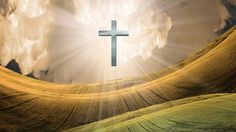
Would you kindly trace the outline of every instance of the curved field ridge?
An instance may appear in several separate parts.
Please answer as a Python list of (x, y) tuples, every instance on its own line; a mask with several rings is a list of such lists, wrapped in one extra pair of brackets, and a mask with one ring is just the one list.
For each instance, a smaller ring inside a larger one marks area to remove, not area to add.
[[(145, 108), (150, 109), (150, 106), (155, 107), (160, 107), (163, 103), (179, 99), (206, 94), (221, 93), (232, 93), (236, 91), (236, 32), (234, 28), (223, 36), (198, 53), (186, 59), (179, 63), (160, 72), (133, 79), (128, 79), (116, 80), (103, 84), (75, 84), (65, 85), (46, 82), (33, 79), (22, 76), (0, 66), (0, 131), (47, 131), (59, 131), (81, 126), (128, 112), (133, 112), (137, 110), (141, 110)], [(192, 107), (192, 111), (200, 109), (207, 111), (211, 102), (206, 105), (199, 105), (195, 107), (189, 103), (185, 105), (181, 104), (172, 108), (166, 108), (160, 111), (158, 110), (142, 114), (138, 116), (134, 113), (134, 117), (120, 118), (124, 122), (126, 127), (135, 125), (138, 128), (143, 127), (146, 131), (145, 121), (152, 114), (150, 119), (152, 123), (155, 121), (163, 122), (163, 124), (158, 124), (158, 126), (167, 130), (171, 130), (175, 128), (182, 128), (181, 123), (177, 126), (170, 120), (183, 122), (182, 118), (175, 114), (181, 111), (186, 112)], [(116, 130), (123, 129), (132, 131), (136, 130), (127, 129), (121, 121), (116, 124), (111, 124), (108, 129), (105, 126), (104, 131), (109, 129)], [(176, 120), (171, 118), (163, 111), (172, 111), (167, 113), (173, 113), (173, 116), (176, 115)], [(234, 107), (232, 102), (225, 100), (222, 95), (222, 102), (226, 101)], [(226, 109), (231, 109), (230, 105), (221, 105)], [(142, 122), (137, 125), (133, 120)], [(228, 116), (234, 116), (230, 110)], [(218, 113), (213, 113), (213, 115), (221, 117)], [(190, 124), (189, 128), (197, 128)], [(195, 99), (196, 103), (201, 101)], [(189, 114), (189, 116), (194, 116), (194, 114)], [(102, 127), (97, 130), (103, 130)], [(170, 119), (169, 122), (165, 120)], [(145, 115), (145, 120), (143, 118)]]
[(163, 131), (183, 131), (187, 132), (192, 131), (210, 131), (214, 132), (219, 131), (236, 131), (236, 125), (235, 127), (236, 119), (236, 94), (213, 94), (209, 95), (200, 96), (178, 100), (153, 106), (125, 114), (117, 116), (101, 121), (80, 127), (67, 130), (64, 132), (91, 132), (89, 131), (100, 132), (110, 131), (114, 132), (125, 131), (137, 132)]

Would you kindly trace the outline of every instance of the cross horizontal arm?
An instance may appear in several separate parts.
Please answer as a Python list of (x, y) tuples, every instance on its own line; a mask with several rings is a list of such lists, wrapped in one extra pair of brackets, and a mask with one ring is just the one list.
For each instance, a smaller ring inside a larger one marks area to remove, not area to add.
[(100, 30), (99, 32), (99, 36), (129, 36), (129, 35), (128, 31), (120, 31), (106, 30)]

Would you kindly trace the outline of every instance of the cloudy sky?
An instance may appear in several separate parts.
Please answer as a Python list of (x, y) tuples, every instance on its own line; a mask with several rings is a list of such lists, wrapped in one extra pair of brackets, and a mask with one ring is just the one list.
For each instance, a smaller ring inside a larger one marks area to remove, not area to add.
[[(201, 49), (217, 37), (213, 30), (219, 27), (223, 18), (228, 15), (219, 0), (151, 0), (147, 2), (146, 0), (128, 0), (125, 2), (121, 0), (112, 1), (106, 0), (43, 0), (45, 1), (37, 0), (27, 1), (29, 0), (13, 1), (3, 0), (0, 9), (0, 26), (4, 28), (0, 28), (0, 61), (1, 65), (6, 66), (13, 58), (19, 64), (22, 74), (26, 75), (32, 72), (38, 78), (44, 80), (63, 83), (92, 82), (101, 82), (127, 77), (136, 76), (160, 70), (183, 59)], [(103, 30), (110, 29), (110, 24), (111, 20), (117, 20), (118, 24), (118, 30), (129, 30), (129, 37), (118, 37), (118, 62), (117, 67), (111, 67), (110, 37), (98, 37), (98, 30)]]

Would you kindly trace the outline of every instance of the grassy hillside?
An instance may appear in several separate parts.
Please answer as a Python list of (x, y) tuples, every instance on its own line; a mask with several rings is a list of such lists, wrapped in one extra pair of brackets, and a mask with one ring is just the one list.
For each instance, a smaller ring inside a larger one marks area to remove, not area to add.
[[(0, 66), (0, 131), (59, 131), (80, 126), (125, 113), (130, 112), (125, 118), (120, 118), (116, 124), (111, 124), (109, 129), (116, 130), (125, 128), (123, 124), (119, 120), (124, 122), (131, 126), (136, 125), (132, 120), (144, 121), (143, 115), (147, 116), (152, 115), (151, 117), (158, 117), (149, 120), (159, 120), (165, 122), (159, 118), (159, 113), (166, 111), (173, 111), (173, 115), (177, 116), (172, 107), (167, 107), (167, 105), (158, 105), (163, 103), (180, 99), (207, 94), (220, 93), (232, 93), (236, 91), (236, 32), (233, 28), (229, 33), (221, 37), (215, 44), (208, 47), (197, 54), (177, 64), (171, 68), (168, 68), (164, 74), (158, 73), (161, 75), (152, 74), (156, 76), (152, 80), (141, 82), (138, 78), (134, 81), (131, 80), (134, 84), (123, 86), (130, 80), (124, 79), (125, 80), (114, 81), (103, 84), (76, 84), (64, 85), (46, 82), (29, 78), (13, 72)], [(179, 106), (176, 102), (176, 107), (182, 107), (178, 110), (185, 112), (183, 102), (179, 102)], [(195, 99), (187, 101), (190, 106), (186, 107), (186, 111), (192, 107), (190, 102), (199, 101), (196, 97)], [(175, 125), (167, 122), (161, 126), (168, 130), (166, 125), (173, 126)], [(200, 106), (196, 109), (208, 108), (209, 102), (207, 105)], [(139, 117), (136, 110), (145, 110)], [(156, 109), (152, 111), (153, 107), (163, 109), (160, 111)], [(224, 108), (232, 109), (227, 104)], [(151, 111), (148, 114), (144, 108)], [(212, 114), (215, 115), (220, 117), (217, 112)], [(233, 107), (233, 103), (229, 102)], [(132, 111), (136, 111), (133, 115)], [(111, 118), (112, 122), (116, 122)], [(137, 85), (135, 81), (139, 82)], [(147, 76), (143, 76), (145, 79)], [(175, 117), (179, 120), (180, 118)]]
[(157, 105), (132, 112), (130, 112), (101, 121), (80, 127), (67, 130), (64, 132), (90, 132), (92, 131), (97, 132), (114, 131), (141, 132), (148, 131), (146, 132), (155, 131), (187, 131), (185, 132), (194, 131), (210, 131), (214, 132), (219, 131), (219, 132), (226, 131), (236, 131), (236, 94), (214, 94), (212, 95), (207, 95), (189, 98), (174, 101)]

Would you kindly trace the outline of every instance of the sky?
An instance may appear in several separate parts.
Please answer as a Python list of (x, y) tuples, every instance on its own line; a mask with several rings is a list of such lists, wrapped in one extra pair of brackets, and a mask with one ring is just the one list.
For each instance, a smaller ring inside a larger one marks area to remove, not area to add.
[[(1, 28), (0, 31), (0, 61), (1, 65), (6, 66), (13, 58), (19, 64), (22, 74), (26, 75), (33, 72), (34, 76), (43, 80), (61, 83), (80, 83), (101, 82), (128, 77), (132, 77), (158, 71), (181, 60), (203, 48), (217, 37), (214, 30), (220, 26), (222, 20), (227, 14), (219, 0), (155, 0), (128, 0), (124, 2), (121, 0), (112, 1), (106, 0), (44, 0), (46, 1), (34, 0), (31, 1), (25, 0), (18, 1), (12, 0), (7, 3), (2, 2), (0, 9), (1, 14), (0, 21)], [(111, 53), (110, 47), (111, 43), (110, 37), (98, 37), (98, 30), (110, 29), (110, 23), (114, 18), (118, 23), (118, 29), (123, 30), (129, 30), (130, 37), (118, 37), (118, 55), (117, 53), (118, 60), (117, 67), (111, 67), (110, 63)]]

